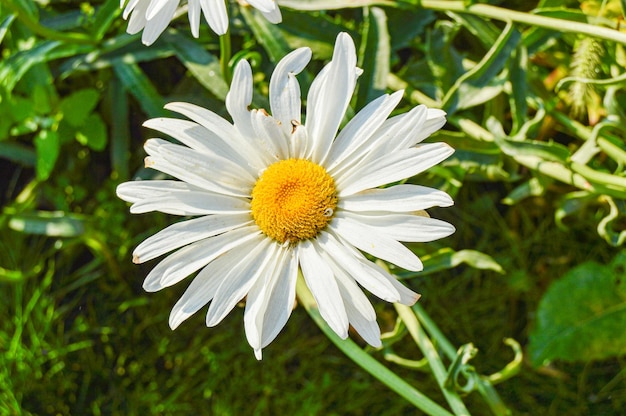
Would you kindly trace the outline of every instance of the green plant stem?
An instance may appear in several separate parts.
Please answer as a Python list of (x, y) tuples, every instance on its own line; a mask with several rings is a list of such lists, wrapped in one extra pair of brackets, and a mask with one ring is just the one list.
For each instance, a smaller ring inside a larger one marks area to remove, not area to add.
[(300, 273), (297, 282), (296, 290), (299, 301), (314, 321), (331, 341), (346, 355), (365, 370), (416, 407), (427, 414), (435, 416), (452, 416), (451, 413), (433, 401), (427, 396), (417, 390), (393, 372), (364, 351), (352, 341), (349, 339), (344, 340), (340, 338), (334, 332), (326, 323), (319, 313), (316, 303), (305, 282)]
[(493, 19), (497, 20), (528, 24), (528, 25), (546, 28), (555, 31), (577, 33), (593, 37), (626, 44), (626, 33), (604, 27), (578, 22), (510, 10), (503, 8), (486, 4), (474, 4), (468, 5), (463, 1), (431, 0), (415, 0), (413, 4), (426, 9), (450, 12), (465, 13)]
[(422, 327), (413, 311), (410, 307), (396, 303), (394, 305), (399, 316), (404, 322), (410, 334), (422, 352), (429, 362), (431, 370), (436, 379), (445, 398), (455, 414), (456, 415), (468, 415), (470, 414), (462, 400), (457, 393), (448, 389), (444, 386), (448, 373), (438, 353), (430, 339)]
[(457, 349), (449, 341), (424, 310), (418, 302), (412, 306), (412, 308), (419, 321), (430, 336), (431, 338), (435, 340), (437, 344), (443, 351), (450, 360), (454, 360), (457, 354)]
[(226, 83), (230, 85), (231, 79), (232, 80), (230, 68), (231, 53), (231, 44), (230, 27), (225, 34), (220, 36), (220, 66), (223, 77)]
[(39, 24), (39, 22), (23, 9), (19, 4), (15, 4), (14, 0), (1, 0), (0, 3), (8, 8), (11, 12), (15, 13), (17, 17), (22, 23), (36, 34), (50, 40), (57, 40), (71, 43), (86, 44), (91, 45), (96, 44), (96, 41), (86, 35), (79, 33), (64, 33), (53, 30)]

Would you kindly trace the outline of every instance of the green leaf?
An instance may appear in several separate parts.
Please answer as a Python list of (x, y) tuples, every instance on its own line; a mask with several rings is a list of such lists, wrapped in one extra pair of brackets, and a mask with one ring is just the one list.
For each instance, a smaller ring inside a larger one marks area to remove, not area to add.
[(105, 4), (99, 7), (95, 15), (95, 18), (93, 22), (94, 33), (93, 35), (95, 39), (102, 39), (104, 35), (109, 28), (119, 17), (122, 13), (122, 9), (120, 7), (120, 2), (117, 0), (107, 0)]
[(110, 83), (108, 90), (108, 99), (105, 101), (112, 121), (110, 129), (111, 144), (110, 148), (112, 168), (118, 175), (120, 181), (129, 180), (130, 141), (131, 142), (130, 134), (128, 97), (121, 83), (117, 78), (113, 78)]
[(262, 15), (254, 9), (242, 8), (241, 12), (253, 33), (259, 42), (264, 47), (272, 62), (277, 63), (288, 53), (292, 50), (291, 49), (281, 32), (276, 25), (270, 23)]
[(149, 79), (142, 70), (136, 63), (131, 63), (127, 62), (122, 59), (115, 59), (113, 62), (113, 67), (116, 74), (128, 93), (134, 96), (146, 114), (151, 117), (157, 117), (166, 113), (163, 109), (165, 102)]
[(458, 53), (453, 44), (455, 36), (460, 27), (449, 22), (445, 21), (438, 21), (433, 31), (429, 33), (427, 44), (427, 60), (430, 71), (438, 87), (436, 99), (443, 98), (444, 93), (452, 87), (457, 79), (462, 76), (464, 72), (463, 63), (463, 57)]
[(60, 148), (59, 136), (56, 131), (48, 130), (42, 130), (37, 135), (34, 140), (37, 155), (36, 170), (37, 178), (40, 180), (46, 180), (50, 175), (53, 169), (59, 154)]
[(61, 45), (61, 42), (55, 41), (40, 42), (40, 43), (28, 50), (19, 52), (11, 56), (7, 59), (0, 60), (0, 84), (11, 92), (18, 82), (31, 67), (41, 62), (45, 62), (48, 54)]
[(364, 7), (369, 6), (397, 6), (400, 4), (396, 1), (390, 0), (281, 0), (280, 2), (281, 6), (298, 10), (306, 10), (310, 11), (327, 10)]
[(495, 141), (500, 147), (504, 153), (515, 158), (518, 156), (531, 156), (538, 157), (547, 161), (567, 162), (570, 156), (569, 150), (564, 146), (558, 143), (551, 141), (547, 142), (543, 142), (531, 140), (518, 141), (502, 138), (496, 135)]
[(87, 117), (86, 122), (76, 133), (76, 138), (78, 142), (97, 151), (101, 151), (106, 147), (107, 139), (107, 133), (106, 126), (99, 115), (94, 113)]
[(19, 163), (25, 166), (34, 166), (36, 161), (36, 157), (35, 153), (32, 149), (21, 144), (17, 142), (2, 141), (0, 144), (0, 158), (4, 158), (13, 161), (11, 162)]
[(2, 43), (7, 33), (9, 28), (13, 22), (15, 20), (16, 16), (15, 14), (9, 14), (8, 16), (4, 17), (4, 18), (0, 24), (0, 44)]
[[(490, 270), (500, 273), (504, 273), (504, 269), (490, 256), (481, 252), (473, 250), (467, 250), (455, 251), (449, 248), (444, 248), (433, 254), (421, 256), (424, 267), (423, 271), (419, 272), (417, 275), (422, 276), (444, 270), (450, 269), (458, 266), (464, 263), (477, 269)], [(414, 273), (404, 274), (398, 276), (403, 278), (416, 277)]]
[(369, 102), (385, 93), (387, 83), (387, 77), (390, 71), (389, 65), (390, 59), (390, 38), (387, 26), (387, 17), (382, 9), (374, 7), (366, 10), (364, 35), (359, 53), (359, 62), (363, 72), (359, 84), (356, 109), (360, 109)]
[(328, 15), (307, 13), (299, 13), (285, 9), (283, 13), (283, 21), (280, 26), (284, 30), (284, 36), (292, 49), (303, 47), (309, 47), (313, 52), (314, 58), (324, 60), (331, 58), (333, 51), (333, 45), (337, 36), (341, 32), (348, 32), (353, 38), (358, 38), (358, 32), (350, 30), (350, 28), (340, 24), (340, 21), (330, 19)]
[(443, 107), (446, 111), (453, 112), (458, 109), (468, 108), (483, 103), (499, 93), (504, 84), (504, 79), (498, 78), (498, 74), (504, 69), (506, 63), (509, 59), (520, 40), (521, 36), (514, 26), (509, 22), (494, 45), (487, 53), (481, 61), (463, 75), (457, 79), (455, 83), (447, 93), (443, 100)]
[(74, 237), (83, 234), (84, 230), (84, 224), (83, 220), (74, 215), (63, 212), (53, 212), (39, 211), (39, 212), (15, 215), (10, 216), (8, 225), (11, 229), (29, 234), (45, 235), (51, 237)]
[(209, 53), (195, 41), (191, 41), (186, 37), (174, 32), (167, 32), (163, 37), (174, 51), (178, 58), (197, 81), (214, 95), (223, 100), (226, 96), (229, 90), (229, 85), (225, 82), (221, 72), (219, 59)]
[(427, 26), (431, 24), (435, 21), (436, 17), (435, 13), (430, 10), (418, 9), (406, 9), (386, 8), (384, 10), (388, 20), (387, 27), (388, 28), (392, 51), (396, 51), (403, 48), (410, 47), (416, 38), (423, 35)]
[(555, 359), (570, 361), (585, 361), (603, 359), (626, 354), (626, 292), (624, 279), (626, 267), (626, 251), (621, 251), (609, 266), (593, 262), (586, 262), (572, 269), (550, 286), (539, 304), (536, 325), (530, 336), (529, 354), (532, 364), (537, 366)]
[(63, 114), (63, 119), (74, 127), (82, 127), (86, 122), (90, 113), (94, 110), (99, 100), (99, 91), (89, 88), (80, 90), (64, 98), (60, 104), (60, 109)]

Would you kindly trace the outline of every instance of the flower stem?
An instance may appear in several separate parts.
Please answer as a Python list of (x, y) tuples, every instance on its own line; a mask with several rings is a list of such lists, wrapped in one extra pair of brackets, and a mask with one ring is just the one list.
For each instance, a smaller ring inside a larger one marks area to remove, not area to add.
[(220, 66), (223, 77), (227, 84), (231, 84), (230, 83), (232, 79), (230, 68), (231, 50), (231, 44), (230, 27), (225, 34), (220, 36)]
[(388, 368), (375, 359), (370, 355), (349, 339), (343, 340), (328, 326), (318, 311), (316, 303), (301, 274), (299, 274), (296, 289), (297, 295), (300, 302), (314, 321), (331, 341), (346, 355), (365, 370), (415, 406), (426, 414), (434, 416), (452, 416), (452, 414), (448, 411), (409, 384)]
[(620, 43), (626, 44), (626, 34), (610, 28), (579, 22), (511, 10), (487, 4), (473, 4), (467, 5), (465, 1), (429, 0), (413, 0), (414, 4), (425, 9), (471, 14), (483, 17), (504, 21), (509, 21), (541, 27), (560, 32), (572, 32)]
[(396, 303), (394, 306), (400, 317), (404, 322), (410, 334), (428, 361), (432, 372), (436, 379), (445, 398), (455, 414), (456, 415), (469, 415), (470, 413), (461, 399), (456, 392), (448, 389), (444, 386), (448, 373), (436, 349), (411, 308), (402, 304)]

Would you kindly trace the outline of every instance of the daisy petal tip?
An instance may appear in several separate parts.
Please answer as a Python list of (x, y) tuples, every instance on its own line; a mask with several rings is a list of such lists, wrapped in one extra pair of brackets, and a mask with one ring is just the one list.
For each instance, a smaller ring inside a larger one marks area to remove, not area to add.
[(263, 360), (262, 359), (262, 350), (260, 349), (256, 349), (254, 350), (255, 358), (259, 361)]
[(156, 292), (162, 288), (158, 285), (151, 282), (148, 282), (147, 279), (146, 280), (142, 286), (142, 287), (146, 292), (151, 293)]
[(170, 328), (172, 331), (177, 329), (177, 327), (184, 321), (181, 319), (176, 315), (172, 314), (169, 319), (169, 324)]
[(415, 304), (421, 297), (421, 294), (415, 293), (414, 292), (410, 298), (406, 300), (406, 304), (405, 302), (399, 302), (404, 304), (407, 306), (411, 306)]
[(135, 254), (133, 254), (132, 262), (135, 264), (140, 264), (143, 262), (141, 261), (139, 256)]
[(378, 339), (367, 341), (370, 346), (374, 348), (378, 349), (382, 348), (382, 342), (379, 337)]
[(448, 157), (454, 153), (455, 151), (455, 149), (451, 146), (448, 144), (444, 142), (441, 142), (443, 148), (444, 147), (446, 149), (445, 152)]
[(154, 166), (155, 164), (154, 160), (152, 158), (148, 157), (147, 156), (144, 160), (144, 164), (145, 168), (150, 168)]

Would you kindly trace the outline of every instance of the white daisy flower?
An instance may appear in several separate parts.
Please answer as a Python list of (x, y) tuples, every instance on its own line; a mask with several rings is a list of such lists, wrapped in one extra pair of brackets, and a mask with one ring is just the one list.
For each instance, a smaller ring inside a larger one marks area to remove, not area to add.
[[(143, 30), (142, 42), (147, 45), (152, 44), (167, 27), (182, 0), (129, 0), (123, 12), (123, 17), (126, 21), (130, 17), (126, 33), (135, 34)], [(187, 0), (188, 16), (192, 34), (196, 39), (199, 35), (200, 16), (202, 12), (208, 24), (216, 34), (221, 35), (226, 34), (229, 23), (225, 0)], [(272, 23), (281, 23), (282, 17), (279, 8), (274, 0), (247, 0), (245, 3), (256, 8)], [(120, 0), (120, 7), (124, 7), (127, 0)]]
[(428, 242), (452, 234), (454, 226), (418, 213), (428, 207), (453, 205), (451, 197), (442, 191), (412, 184), (400, 184), (379, 188), (418, 174), (450, 156), (454, 150), (445, 143), (420, 143), (445, 124), (445, 112), (420, 106), (407, 113), (387, 118), (402, 98), (402, 91), (378, 98), (364, 108), (338, 132), (361, 70), (357, 68), (355, 46), (348, 34), (339, 34), (332, 59), (313, 81), (307, 99), (306, 120), (302, 124), (300, 89), (296, 76), (311, 59), (311, 49), (300, 47), (279, 62), (269, 82), (271, 115), (263, 110), (251, 110), (253, 79), (249, 62), (239, 61), (225, 104), (233, 123), (204, 108), (185, 103), (171, 103), (165, 107), (193, 120), (159, 118), (146, 121), (145, 126), (176, 138), (182, 145), (155, 138), (146, 141), (146, 165), (180, 180), (131, 181), (118, 185), (117, 196), (131, 203), (131, 213), (159, 212), (198, 217), (177, 223), (144, 240), (134, 251), (134, 262), (142, 263), (174, 250), (149, 273), (142, 287), (150, 293), (172, 285), (199, 271), (171, 312), (169, 323), (172, 329), (210, 302), (205, 324), (215, 326), (246, 296), (244, 319), (246, 337), (260, 360), (262, 351), (284, 327), (294, 305), (298, 269), (316, 300), (321, 316), (340, 337), (347, 338), (349, 324), (374, 348), (382, 344), (374, 310), (360, 285), (383, 300), (412, 305), (420, 296), (398, 282), (396, 278), (364, 256), (368, 254), (408, 270), (419, 271), (423, 267), (418, 257), (400, 242)]

